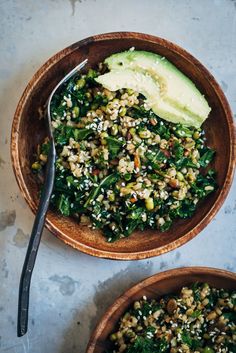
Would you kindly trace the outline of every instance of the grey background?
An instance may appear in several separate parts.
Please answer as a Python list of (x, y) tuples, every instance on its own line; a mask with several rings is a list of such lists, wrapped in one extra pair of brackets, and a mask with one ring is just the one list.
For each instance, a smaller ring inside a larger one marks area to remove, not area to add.
[(184, 246), (170, 253), (153, 259), (134, 262), (118, 262), (93, 258), (74, 250), (55, 238), (45, 230), (39, 252), (32, 283), (29, 328), (28, 335), (20, 339), (16, 337), (16, 315), (19, 277), (33, 220), (33, 215), (21, 196), (12, 171), (9, 151), (11, 122), (18, 101), (27, 83), (34, 73), (52, 54), (76, 41), (91, 35), (105, 32), (130, 30), (153, 34), (166, 38), (182, 46), (198, 58), (214, 75), (223, 89), (234, 111), (236, 107), (236, 60), (236, 1), (216, 0), (185, 1), (145, 0), (39, 0), (0, 0), (0, 117), (1, 121), (0, 172), (1, 211), (0, 216), (0, 352), (17, 353), (83, 353), (92, 330), (104, 311), (113, 300), (132, 284), (154, 273), (171, 268), (190, 265), (206, 265), (236, 271), (235, 235), (236, 195), (235, 182), (223, 207), (208, 227), (196, 238)]

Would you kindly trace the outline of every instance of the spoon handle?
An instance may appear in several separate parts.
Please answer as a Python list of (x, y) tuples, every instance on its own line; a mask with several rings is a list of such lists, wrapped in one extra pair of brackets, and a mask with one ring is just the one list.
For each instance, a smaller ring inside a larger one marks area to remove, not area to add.
[(22, 336), (27, 332), (28, 324), (28, 317), (29, 297), (31, 278), (39, 246), (47, 212), (53, 188), (55, 175), (55, 162), (56, 156), (55, 147), (53, 139), (51, 139), (46, 170), (45, 180), (41, 196), (32, 231), (22, 271), (20, 282), (19, 291), (18, 310), (17, 333), (18, 337)]

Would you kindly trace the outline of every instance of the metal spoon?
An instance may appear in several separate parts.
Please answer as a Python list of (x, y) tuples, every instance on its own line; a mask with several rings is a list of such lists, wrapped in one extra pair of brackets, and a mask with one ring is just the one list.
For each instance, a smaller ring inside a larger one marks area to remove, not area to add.
[(17, 334), (19, 338), (27, 332), (28, 324), (28, 319), (29, 297), (31, 278), (37, 254), (46, 217), (53, 188), (55, 176), (55, 167), (56, 153), (51, 122), (51, 102), (54, 95), (58, 88), (85, 66), (88, 60), (87, 58), (72, 70), (59, 82), (50, 95), (47, 105), (47, 119), (50, 143), (50, 148), (47, 161), (45, 179), (42, 192), (31, 235), (26, 254), (21, 276), (19, 290), (18, 311)]

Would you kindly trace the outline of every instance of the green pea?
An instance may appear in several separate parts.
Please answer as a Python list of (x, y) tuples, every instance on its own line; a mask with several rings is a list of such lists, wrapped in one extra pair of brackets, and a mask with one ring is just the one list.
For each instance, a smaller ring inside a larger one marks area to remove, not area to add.
[(116, 341), (117, 339), (117, 335), (114, 333), (110, 335), (110, 340), (112, 341)]
[(95, 79), (93, 78), (97, 77), (97, 72), (95, 70), (91, 69), (90, 68), (87, 74), (87, 78), (90, 79)]
[(182, 173), (181, 172), (177, 172), (176, 175), (177, 175), (177, 179), (180, 181), (183, 181), (184, 179), (184, 177)]
[(108, 200), (112, 202), (116, 201), (115, 200), (115, 194), (114, 193), (110, 193), (108, 197)]
[(215, 353), (215, 350), (209, 347), (205, 347), (202, 352), (205, 353)]
[(108, 133), (106, 132), (101, 132), (101, 134), (100, 134), (102, 138), (104, 138), (108, 137)]
[(123, 106), (120, 110), (119, 115), (122, 117), (126, 115), (127, 109), (124, 107)]
[(153, 198), (150, 197), (145, 200), (145, 205), (148, 211), (149, 210), (153, 210), (154, 208), (154, 203)]
[(135, 128), (131, 128), (129, 131), (132, 136), (134, 136), (136, 133), (136, 129)]
[(127, 91), (128, 95), (132, 95), (134, 92), (135, 91), (131, 89), (127, 89)]
[(195, 144), (195, 142), (194, 141), (190, 141), (192, 142), (187, 142), (189, 143), (185, 144), (185, 148), (189, 149), (193, 147)]
[(88, 100), (88, 101), (92, 101), (92, 96), (90, 92), (86, 92), (85, 95)]
[(101, 144), (103, 145), (107, 145), (107, 140), (106, 139), (108, 136), (109, 135), (105, 132), (103, 132), (100, 134), (101, 138)]
[(79, 114), (80, 110), (78, 106), (75, 106), (73, 109), (73, 113), (76, 118), (80, 115)]
[(32, 165), (32, 169), (34, 170), (38, 170), (37, 171), (41, 169), (42, 167), (40, 163), (38, 162), (34, 162)]
[(138, 133), (140, 137), (140, 138), (144, 139), (148, 139), (151, 135), (151, 132), (148, 130), (142, 130)]
[(101, 139), (101, 144), (103, 145), (107, 145), (107, 140), (104, 138)]
[(193, 137), (195, 140), (199, 139), (201, 135), (200, 132), (196, 131), (195, 131), (193, 135)]
[(172, 192), (172, 195), (175, 199), (179, 199), (179, 192), (176, 190)]
[(80, 89), (84, 87), (86, 83), (85, 79), (83, 78), (79, 79), (76, 83), (77, 90), (78, 89)]
[(118, 134), (118, 126), (119, 125), (116, 124), (112, 125), (111, 130), (111, 134), (114, 136)]

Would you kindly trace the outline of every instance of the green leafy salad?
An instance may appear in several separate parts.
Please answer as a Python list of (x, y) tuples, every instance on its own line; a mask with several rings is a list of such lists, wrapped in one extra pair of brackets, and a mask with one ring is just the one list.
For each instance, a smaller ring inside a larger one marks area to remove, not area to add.
[(166, 296), (162, 298), (149, 300), (145, 297), (133, 303), (132, 307), (120, 318), (118, 325), (117, 330), (111, 334), (110, 339), (112, 346), (109, 353), (208, 353), (236, 353), (236, 291), (232, 292), (222, 289), (218, 289), (211, 287), (207, 284), (194, 283), (191, 287), (183, 287), (180, 292), (175, 295)]
[[(215, 171), (208, 167), (214, 157), (214, 152), (207, 144), (201, 124), (209, 112), (208, 106), (203, 96), (199, 95), (191, 87), (183, 82), (183, 88), (193, 90), (193, 98), (189, 92), (181, 94), (189, 97), (190, 102), (197, 102), (199, 116), (195, 106), (181, 101), (176, 103), (178, 96), (164, 100), (163, 96), (168, 90), (168, 83), (159, 85), (156, 78), (135, 68), (114, 71), (118, 78), (116, 83), (110, 63), (104, 62), (95, 70), (90, 69), (86, 74), (81, 74), (67, 82), (60, 91), (54, 96), (51, 108), (56, 149), (57, 153), (55, 185), (51, 201), (52, 206), (65, 216), (75, 216), (82, 225), (100, 229), (109, 242), (128, 236), (136, 230), (158, 229), (162, 232), (168, 231), (175, 219), (191, 217), (196, 209), (198, 202), (216, 189)], [(49, 146), (48, 140), (46, 139), (38, 149), (37, 157), (31, 168), (36, 172), (41, 173), (46, 163)], [(170, 62), (160, 59), (160, 66)], [(188, 79), (175, 68), (179, 76)], [(108, 74), (112, 74), (111, 81)], [(145, 84), (145, 77), (149, 79)]]

